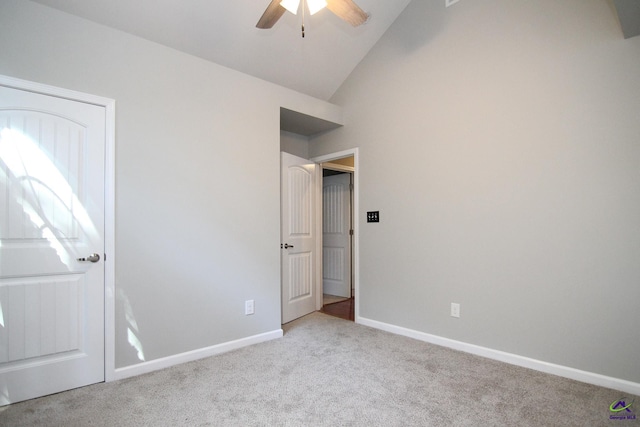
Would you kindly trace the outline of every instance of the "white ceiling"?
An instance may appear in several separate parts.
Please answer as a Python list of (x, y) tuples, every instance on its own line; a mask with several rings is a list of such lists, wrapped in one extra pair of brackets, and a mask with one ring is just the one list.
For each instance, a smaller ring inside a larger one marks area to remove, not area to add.
[(300, 30), (301, 18), (287, 12), (271, 30), (256, 29), (255, 25), (271, 0), (34, 0), (34, 1), (202, 58), (245, 73), (327, 101), (408, 4), (411, 0), (356, 0), (357, 4), (372, 16), (366, 24), (353, 28), (325, 9), (305, 19), (306, 37), (302, 39)]

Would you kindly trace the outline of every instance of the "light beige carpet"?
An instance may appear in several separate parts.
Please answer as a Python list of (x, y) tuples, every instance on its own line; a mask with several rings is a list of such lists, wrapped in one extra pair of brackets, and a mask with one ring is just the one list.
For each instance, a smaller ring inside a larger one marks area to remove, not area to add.
[(505, 364), (398, 336), (319, 313), (315, 313), (286, 325), (283, 338), (141, 376), (107, 384), (99, 384), (0, 408), (0, 426), (289, 426), (636, 426), (638, 421), (612, 421), (609, 408), (623, 393)]

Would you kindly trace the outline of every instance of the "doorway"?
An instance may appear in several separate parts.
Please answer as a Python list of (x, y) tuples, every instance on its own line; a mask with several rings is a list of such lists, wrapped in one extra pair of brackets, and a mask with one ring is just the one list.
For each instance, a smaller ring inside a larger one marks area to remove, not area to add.
[[(314, 224), (308, 231), (322, 235), (322, 166), (332, 162), (333, 168), (350, 173), (352, 185), (351, 196), (351, 242), (350, 295), (349, 299), (351, 306), (348, 310), (352, 321), (359, 322), (359, 270), (359, 221), (357, 213), (359, 209), (359, 199), (358, 192), (359, 184), (358, 161), (358, 148), (355, 148), (306, 160), (302, 157), (300, 160), (309, 163), (309, 167), (317, 165), (313, 187), (311, 200), (318, 200), (311, 203), (316, 207), (311, 207), (310, 212), (316, 212), (309, 217), (309, 224)], [(304, 275), (306, 282), (310, 284), (304, 293), (305, 300), (312, 299), (316, 302), (314, 307), (309, 307), (293, 316), (289, 316), (288, 311), (289, 303), (285, 301), (291, 300), (291, 289), (299, 289), (299, 278), (289, 284), (283, 275), (281, 284), (282, 300), (282, 324), (316, 310), (323, 310), (323, 287), (322, 272), (323, 268), (321, 255), (322, 247), (322, 238), (317, 238), (315, 246), (315, 252), (317, 256), (310, 255), (313, 265), (312, 272)], [(285, 262), (290, 250), (297, 249), (295, 244), (290, 243), (285, 226), (281, 226), (281, 242), (283, 271), (290, 270), (291, 266)], [(281, 167), (282, 183), (289, 182), (285, 175), (286, 167)], [(281, 202), (291, 200), (288, 196), (284, 197), (285, 192), (281, 190)], [(300, 300), (303, 295), (294, 294), (293, 302)], [(297, 191), (296, 194), (307, 194), (306, 191)], [(350, 163), (347, 165), (339, 165), (342, 161)], [(282, 207), (283, 216), (288, 208)], [(283, 150), (283, 155), (292, 156)], [(309, 211), (297, 209), (296, 212)], [(293, 174), (300, 175), (299, 170)], [(303, 166), (298, 164), (298, 169)], [(297, 273), (294, 277), (301, 276)], [(292, 270), (298, 272), (298, 268)], [(347, 158), (350, 160), (340, 160)]]
[(322, 206), (322, 281), (323, 299), (320, 311), (330, 315), (353, 321), (356, 319), (355, 258), (355, 211), (354, 205), (355, 197), (355, 154), (351, 153), (345, 156), (340, 156), (319, 162), (321, 170)]

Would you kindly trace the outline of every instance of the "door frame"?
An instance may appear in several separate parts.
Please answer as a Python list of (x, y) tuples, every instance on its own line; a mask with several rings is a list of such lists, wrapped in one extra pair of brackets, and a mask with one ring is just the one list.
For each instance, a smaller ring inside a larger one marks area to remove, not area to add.
[[(355, 148), (311, 158), (310, 160), (320, 165), (325, 162), (336, 160), (341, 158), (353, 156), (354, 160), (353, 181), (353, 203), (352, 210), (354, 234), (352, 240), (352, 246), (353, 256), (352, 260), (353, 280), (353, 297), (355, 298), (354, 317), (355, 323), (360, 323), (360, 283), (359, 279), (360, 275), (359, 270), (359, 194), (359, 148)], [(322, 227), (322, 167), (318, 168), (320, 176), (316, 183), (318, 190), (316, 193), (320, 199), (317, 205), (317, 221), (320, 227)], [(319, 280), (316, 284), (319, 297), (319, 307), (322, 307), (322, 280)], [(318, 254), (322, 254), (322, 234), (318, 240), (319, 249)], [(322, 267), (322, 258), (319, 256), (318, 266), (320, 271)]]
[(115, 100), (99, 96), (20, 79), (7, 76), (0, 75), (0, 85), (7, 87), (70, 100), (105, 107), (105, 198), (104, 202), (105, 226), (104, 234), (105, 252), (104, 266), (105, 272), (104, 282), (105, 302), (104, 336), (105, 344), (105, 362), (104, 371), (105, 383), (115, 379)]

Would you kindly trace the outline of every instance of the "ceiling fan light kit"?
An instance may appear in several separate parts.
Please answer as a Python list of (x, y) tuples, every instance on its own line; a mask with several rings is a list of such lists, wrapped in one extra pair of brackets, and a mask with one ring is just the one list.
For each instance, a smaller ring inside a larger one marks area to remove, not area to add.
[[(327, 6), (327, 2), (324, 0), (304, 0), (309, 10), (310, 15), (314, 15), (316, 13)], [(300, 0), (281, 0), (280, 5), (296, 16), (300, 5)]]
[(299, 9), (300, 0), (282, 0), (279, 4), (287, 10), (295, 15), (297, 15), (298, 7)]
[[(368, 21), (369, 15), (363, 11), (360, 7), (351, 0), (303, 0), (302, 3), (303, 13), (302, 11), (303, 21), (302, 26), (303, 30), (302, 35), (304, 38), (304, 19), (305, 5), (309, 10), (309, 14), (312, 15), (326, 7), (333, 13), (346, 22), (356, 27)], [(271, 2), (256, 25), (257, 28), (264, 29), (272, 28), (284, 13), (287, 10), (296, 15), (300, 7), (301, 0), (271, 0)]]
[(307, 4), (309, 8), (310, 15), (313, 15), (320, 10), (326, 7), (328, 3), (324, 0), (307, 0)]

